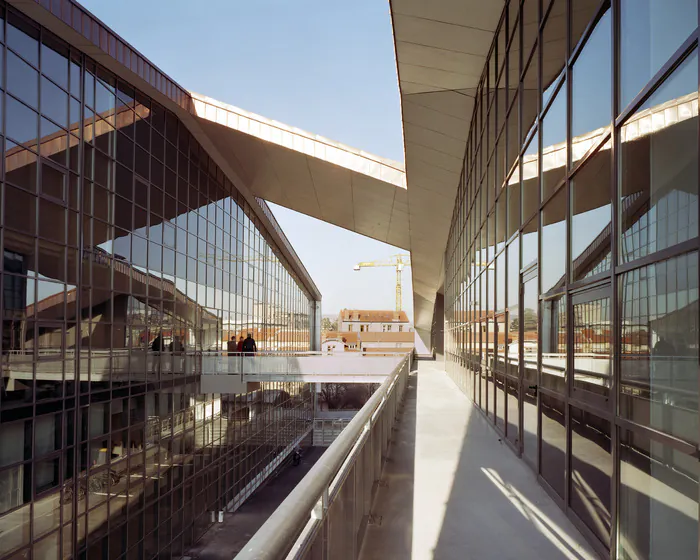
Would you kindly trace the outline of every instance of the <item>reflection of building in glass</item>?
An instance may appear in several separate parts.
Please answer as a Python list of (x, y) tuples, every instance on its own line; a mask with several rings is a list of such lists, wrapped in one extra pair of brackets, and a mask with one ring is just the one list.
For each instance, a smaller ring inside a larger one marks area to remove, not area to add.
[[(698, 398), (700, 334), (698, 308), (698, 61), (697, 45), (686, 38), (697, 32), (697, 4), (617, 1), (619, 25), (614, 25), (610, 5), (596, 2), (543, 2), (540, 26), (526, 23), (538, 19), (535, 1), (508, 4), (494, 35), (494, 46), (475, 94), (475, 103), (446, 254), (445, 287), (445, 352), (450, 374), (562, 501), (603, 555), (618, 558), (698, 557), (698, 540)], [(506, 355), (499, 353), (502, 339), (509, 344)], [(618, 73), (613, 74), (613, 56), (619, 56)]]
[[(213, 368), (231, 369), (226, 342), (240, 332), (255, 331), (260, 351), (280, 349), (298, 351), (320, 349), (315, 324), (321, 296), (264, 202), (249, 194), (231, 171), (223, 169), (183, 106), (165, 95), (165, 81), (148, 83), (129, 69), (140, 59), (132, 50), (127, 63), (120, 45), (118, 75), (3, 2), (0, 6), (0, 47), (3, 51), (4, 163), (0, 193), (1, 297), (2, 333), (0, 385), (0, 558), (38, 558), (179, 557), (211, 524), (211, 512), (238, 506), (249, 496), (272, 461), (310, 431), (314, 395), (307, 383), (255, 383), (243, 394), (201, 394), (200, 379)], [(52, 26), (61, 20), (37, 5)], [(80, 7), (70, 2), (63, 7), (85, 16)]]

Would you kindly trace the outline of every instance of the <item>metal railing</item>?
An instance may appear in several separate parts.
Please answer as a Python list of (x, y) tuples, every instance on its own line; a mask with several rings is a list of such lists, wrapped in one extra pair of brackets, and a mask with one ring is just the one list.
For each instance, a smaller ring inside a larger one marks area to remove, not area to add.
[(299, 374), (319, 372), (326, 368), (329, 373), (343, 373), (359, 375), (363, 372), (373, 375), (383, 375), (390, 371), (395, 363), (402, 359), (403, 354), (397, 352), (384, 355), (372, 352), (341, 352), (336, 354), (310, 351), (290, 351), (260, 352), (253, 354), (210, 351), (154, 352), (143, 348), (106, 351), (93, 350), (77, 352), (73, 349), (39, 351), (35, 356), (34, 351), (10, 351), (0, 356), (0, 369), (4, 375), (18, 379), (65, 380), (75, 379), (78, 370), (80, 379), (86, 381), (98, 381), (111, 377), (122, 377), (132, 379), (146, 379), (168, 375), (220, 375)]
[(358, 556), (370, 514), (370, 508), (388, 449), (393, 427), (397, 419), (399, 408), (404, 396), (412, 361), (410, 355), (406, 355), (393, 371), (311, 469), (235, 558), (239, 560), (263, 559), (267, 560), (312, 558), (321, 560), (330, 559), (354, 558)]

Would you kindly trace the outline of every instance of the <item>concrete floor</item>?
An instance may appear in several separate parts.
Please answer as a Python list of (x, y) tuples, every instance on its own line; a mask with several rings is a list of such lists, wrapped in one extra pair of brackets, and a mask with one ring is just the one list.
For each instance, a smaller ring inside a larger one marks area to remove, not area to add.
[(592, 560), (598, 558), (576, 529), (538, 483), (534, 474), (499, 438), (498, 434), (443, 371), (441, 362), (419, 361), (417, 374), (413, 374), (409, 384), (404, 411), (372, 510), (374, 518), (381, 521), (368, 526), (359, 560), (399, 559), (418, 560), (428, 559), (449, 560), (493, 559), (504, 560)]
[(301, 464), (297, 466), (290, 465), (286, 468), (274, 479), (270, 481), (250, 498), (234, 513), (225, 515), (223, 523), (214, 525), (184, 556), (196, 560), (230, 560), (236, 556), (268, 518), (313, 466), (326, 448), (307, 448), (303, 455)]

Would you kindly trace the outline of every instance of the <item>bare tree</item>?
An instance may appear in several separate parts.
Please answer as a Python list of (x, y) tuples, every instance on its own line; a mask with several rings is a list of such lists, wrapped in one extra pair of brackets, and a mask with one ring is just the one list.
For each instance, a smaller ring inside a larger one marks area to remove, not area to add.
[(327, 404), (329, 410), (338, 410), (342, 409), (355, 410), (359, 410), (368, 400), (377, 388), (379, 384), (365, 384), (351, 383), (347, 384), (337, 383), (326, 383), (322, 385), (319, 399), (323, 402)]
[(335, 383), (323, 383), (320, 392), (320, 400), (326, 404), (329, 410), (342, 409), (345, 401), (345, 395), (347, 391), (347, 384)]

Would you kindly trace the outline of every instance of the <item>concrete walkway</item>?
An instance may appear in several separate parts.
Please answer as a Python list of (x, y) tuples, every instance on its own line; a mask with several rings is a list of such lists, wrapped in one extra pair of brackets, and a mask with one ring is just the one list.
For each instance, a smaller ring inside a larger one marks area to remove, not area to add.
[(481, 414), (442, 370), (442, 363), (421, 361), (411, 378), (404, 410), (372, 511), (375, 522), (367, 528), (360, 560), (399, 559), (413, 560), (434, 559), (591, 560), (598, 558), (580, 534), (537, 482), (534, 473), (503, 443)]

